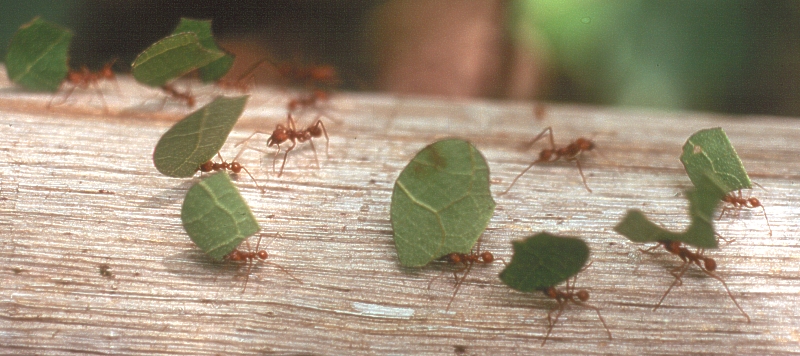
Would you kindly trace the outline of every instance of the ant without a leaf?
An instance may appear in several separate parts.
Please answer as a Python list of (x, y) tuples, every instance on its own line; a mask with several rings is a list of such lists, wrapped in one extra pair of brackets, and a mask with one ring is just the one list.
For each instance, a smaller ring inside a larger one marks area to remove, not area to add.
[[(565, 305), (569, 302), (584, 307), (595, 310), (599, 319), (604, 326), (610, 339), (613, 339), (610, 330), (600, 313), (599, 308), (586, 303), (590, 296), (588, 291), (582, 289), (575, 292), (575, 284), (577, 277), (575, 275), (571, 286), (568, 278), (566, 282), (566, 287), (565, 291), (560, 291), (553, 286), (542, 289), (541, 290), (546, 296), (554, 300), (558, 303), (558, 307), (548, 312), (548, 330), (541, 346), (544, 346), (556, 323), (563, 312)], [(552, 313), (557, 310), (555, 318), (552, 318)], [(591, 263), (581, 270), (582, 271), (589, 267)]]
[[(667, 251), (680, 257), (683, 262), (683, 264), (669, 272), (676, 278), (653, 309), (654, 311), (658, 309), (673, 287), (682, 285), (682, 276), (694, 262), (705, 274), (719, 281), (723, 286), (731, 299), (736, 306), (745, 317), (749, 323), (750, 319), (747, 313), (741, 307), (733, 296), (724, 280), (713, 272), (717, 269), (717, 264), (715, 260), (704, 255), (704, 251), (700, 249), (696, 252), (692, 252), (678, 241), (664, 240), (657, 241)], [(659, 247), (659, 244), (646, 250), (641, 250), (650, 254), (652, 250)]]
[(287, 107), (290, 112), (294, 112), (298, 109), (313, 107), (316, 107), (318, 103), (329, 100), (329, 96), (328, 92), (320, 90), (313, 90), (309, 95), (300, 96), (289, 101)]
[(160, 87), (167, 95), (175, 99), (180, 101), (185, 102), (188, 107), (193, 107), (195, 104), (195, 98), (190, 91), (182, 92), (178, 91), (172, 84), (166, 84)]
[[(84, 90), (94, 87), (98, 94), (106, 111), (108, 109), (102, 92), (99, 87), (99, 81), (104, 80), (113, 81), (118, 91), (119, 88), (116, 82), (116, 76), (112, 69), (112, 68), (116, 61), (115, 59), (103, 65), (103, 68), (96, 72), (90, 71), (86, 66), (82, 66), (80, 70), (70, 69), (63, 83), (71, 86), (67, 91), (63, 100), (59, 103), (57, 105), (64, 103), (69, 98), (76, 88)], [(48, 110), (52, 105), (55, 95), (48, 104), (47, 106)]]
[(584, 174), (582, 170), (578, 156), (583, 152), (592, 150), (596, 147), (592, 140), (581, 137), (564, 147), (557, 149), (554, 143), (552, 128), (547, 127), (525, 146), (526, 149), (530, 148), (533, 144), (544, 137), (549, 132), (550, 148), (541, 150), (538, 158), (534, 161), (518, 175), (514, 179), (506, 190), (499, 195), (504, 195), (513, 187), (517, 180), (536, 164), (544, 162), (554, 162), (560, 159), (567, 161), (575, 161), (584, 185), (588, 192), (592, 192), (588, 185)]
[(736, 210), (740, 210), (744, 208), (756, 208), (760, 207), (765, 217), (766, 222), (768, 226), (769, 232), (769, 236), (772, 236), (773, 234), (766, 212), (764, 207), (758, 199), (754, 197), (747, 198), (743, 198), (741, 189), (739, 190), (737, 195), (732, 192), (724, 197), (723, 201), (730, 204), (732, 207), (724, 206), (719, 216), (718, 220), (722, 218), (726, 211), (735, 209)]
[[(480, 252), (480, 241), (476, 247), (476, 252), (472, 253), (450, 253), (438, 259), (440, 261), (455, 265), (461, 264), (463, 267), (453, 273), (456, 283), (455, 289), (451, 298), (446, 307), (446, 311), (448, 311), (459, 290), (474, 264), (489, 264), (495, 261), (494, 255), (488, 251)], [(437, 278), (435, 278), (430, 281), (427, 289), (430, 289), (432, 282)], [(458, 272), (464, 272), (460, 279), (458, 276)], [(506, 264), (506, 262), (502, 259), (498, 258), (498, 260)]]
[(289, 83), (302, 84), (308, 88), (321, 87), (332, 87), (339, 84), (340, 80), (336, 70), (333, 66), (327, 65), (300, 65), (290, 62), (276, 62), (268, 57), (264, 57), (251, 65), (239, 78), (236, 82), (238, 86), (244, 79), (252, 77), (252, 73), (256, 68), (265, 63), (270, 64), (275, 70), (280, 78)]
[[(312, 148), (317, 166), (319, 169), (319, 163), (316, 150), (314, 145), (312, 139), (324, 136), (326, 139), (326, 155), (328, 155), (329, 141), (329, 137), (324, 124), (320, 119), (321, 115), (310, 125), (303, 129), (297, 129), (296, 122), (290, 113), (287, 113), (287, 125), (278, 124), (267, 141), (267, 147), (277, 146), (277, 150), (273, 161), (273, 172), (275, 169), (275, 162), (281, 150), (280, 145), (288, 141), (292, 141), (292, 145), (285, 151), (283, 162), (278, 177), (282, 175), (289, 152), (293, 150), (298, 143), (308, 142)], [(264, 134), (264, 132), (256, 131), (243, 141), (239, 142), (236, 146), (243, 144), (256, 134)], [(253, 149), (263, 152), (261, 149)]]
[(235, 157), (233, 161), (229, 163), (224, 160), (218, 152), (218, 156), (222, 163), (216, 163), (210, 160), (200, 165), (197, 169), (197, 171), (204, 172), (210, 172), (215, 171), (228, 170), (233, 173), (237, 174), (244, 170), (253, 181), (257, 188), (263, 192), (266, 190), (260, 186), (250, 172), (246, 168), (236, 161), (238, 157)]
[(244, 262), (248, 264), (248, 268), (246, 273), (246, 277), (242, 293), (244, 293), (249, 279), (250, 272), (257, 259), (266, 264), (272, 265), (276, 267), (298, 283), (303, 284), (302, 281), (294, 276), (284, 268), (278, 264), (267, 261), (268, 253), (264, 250), (259, 250), (260, 243), (263, 236), (260, 236), (255, 250), (250, 250), (249, 242), (246, 242), (249, 251), (247, 252), (235, 249), (227, 255), (226, 254), (225, 259), (236, 262)]

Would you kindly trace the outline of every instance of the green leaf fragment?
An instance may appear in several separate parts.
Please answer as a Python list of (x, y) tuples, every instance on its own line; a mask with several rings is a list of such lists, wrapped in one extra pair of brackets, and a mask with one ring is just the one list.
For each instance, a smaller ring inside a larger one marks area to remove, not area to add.
[(401, 264), (408, 267), (421, 267), (433, 260), (449, 253), (469, 253), (492, 217), (495, 206), (489, 187), (489, 169), (482, 154), (469, 142), (456, 139), (447, 139), (431, 144), (418, 153), (401, 173), (395, 184), (391, 204), (391, 219), (396, 247)]
[(742, 162), (724, 131), (720, 128), (699, 130), (688, 139), (683, 147), (683, 153), (680, 158), (691, 181), (696, 187), (704, 174), (711, 174), (715, 178), (729, 187), (729, 192), (734, 190), (751, 188), (752, 184)]
[(691, 223), (688, 229), (680, 234), (668, 231), (648, 220), (642, 212), (636, 209), (629, 210), (623, 220), (614, 227), (615, 231), (632, 241), (641, 243), (650, 242), (656, 242), (664, 240), (679, 241), (700, 248), (718, 248), (718, 243), (714, 232), (712, 216), (716, 208), (728, 190), (728, 186), (718, 180), (711, 173), (698, 176), (696, 187), (685, 192), (689, 202), (689, 207)]
[(589, 255), (589, 249), (585, 242), (579, 238), (573, 237), (563, 237), (542, 232), (522, 240), (512, 242), (514, 253), (511, 261), (499, 276), (503, 283), (516, 290), (527, 292), (539, 291), (558, 284), (577, 274), (587, 262)]
[(243, 112), (248, 96), (240, 96), (235, 98), (218, 97), (210, 103), (189, 115), (171, 127), (161, 138), (157, 144), (153, 154), (153, 161), (158, 171), (167, 176), (180, 178), (193, 176), (200, 165), (213, 158), (222, 147), (236, 122)]
[(203, 47), (196, 34), (190, 31), (166, 37), (150, 46), (137, 56), (132, 65), (132, 74), (136, 80), (143, 84), (155, 87), (159, 87), (179, 77), (192, 71), (203, 67), (225, 56), (224, 52), (220, 50), (211, 50)]
[(30, 90), (54, 92), (58, 90), (68, 72), (67, 54), (73, 33), (67, 29), (37, 17), (31, 21), (21, 26), (11, 39), (6, 58), (6, 69), (10, 80)]
[(229, 71), (233, 64), (235, 56), (218, 47), (213, 37), (211, 26), (211, 20), (198, 20), (186, 18), (181, 18), (180, 22), (172, 34), (176, 34), (188, 32), (195, 33), (197, 36), (201, 45), (208, 50), (225, 52), (224, 56), (198, 69), (202, 82), (208, 82), (215, 81), (221, 78)]
[(260, 228), (250, 209), (231, 180), (227, 172), (223, 171), (209, 176), (190, 188), (183, 203), (181, 211), (181, 219), (185, 230), (195, 244), (214, 260), (221, 260), (240, 245), (246, 238), (256, 233)]

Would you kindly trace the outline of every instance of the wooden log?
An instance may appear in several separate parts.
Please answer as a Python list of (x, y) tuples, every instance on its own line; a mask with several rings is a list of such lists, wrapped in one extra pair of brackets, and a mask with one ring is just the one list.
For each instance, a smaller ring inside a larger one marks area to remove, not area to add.
[[(649, 353), (780, 354), (800, 351), (800, 260), (797, 221), (800, 126), (795, 118), (735, 117), (698, 113), (606, 108), (551, 104), (543, 120), (536, 120), (532, 103), (444, 100), (371, 94), (336, 93), (322, 109), (334, 119), (325, 121), (330, 137), (330, 155), (325, 155), (324, 140), (316, 140), (320, 169), (306, 144), (291, 152), (283, 177), (275, 177), (272, 155), (248, 150), (239, 159), (268, 191), (262, 195), (246, 175), (240, 174), (236, 183), (261, 224), (270, 260), (304, 281), (301, 285), (267, 263), (254, 266), (243, 294), (244, 271), (232, 263), (212, 263), (186, 236), (179, 217), (182, 200), (193, 180), (162, 177), (152, 165), (152, 149), (171, 124), (192, 111), (176, 101), (162, 105), (162, 94), (121, 77), (118, 90), (101, 83), (108, 114), (95, 91), (78, 90), (63, 103), (48, 94), (28, 93), (1, 79), (0, 104), (0, 224), (4, 232), (0, 244), (0, 346), (3, 354), (146, 354), (183, 355), (314, 354), (378, 355), (389, 354), (640, 354)], [(581, 135), (594, 139), (599, 148), (581, 158), (592, 194), (586, 192), (573, 162), (536, 166), (506, 195), (496, 197), (497, 210), (482, 238), (482, 247), (509, 261), (511, 242), (541, 231), (583, 237), (592, 248), (590, 268), (579, 275), (577, 286), (591, 291), (591, 303), (600, 308), (614, 338), (609, 340), (594, 311), (572, 306), (565, 311), (544, 347), (539, 346), (547, 330), (546, 315), (556, 304), (541, 294), (511, 291), (496, 278), (503, 264), (474, 267), (448, 312), (444, 312), (454, 287), (451, 268), (433, 265), (420, 269), (402, 268), (398, 263), (388, 215), (394, 179), (416, 152), (439, 138), (456, 136), (470, 140), (485, 154), (493, 173), (493, 191), (498, 194), (547, 145), (543, 141), (525, 153), (518, 148), (546, 126), (552, 126), (557, 144), (564, 145)], [(674, 279), (669, 273), (680, 261), (662, 249), (650, 256), (611, 229), (630, 208), (640, 208), (658, 223), (676, 231), (688, 225), (687, 202), (681, 193), (691, 185), (678, 158), (684, 141), (698, 129), (723, 126), (753, 179), (766, 188), (752, 191), (766, 207), (774, 234), (770, 237), (761, 209), (747, 210), (718, 220), (718, 231), (734, 243), (706, 253), (717, 260), (719, 273), (753, 322), (747, 323), (718, 282), (692, 268), (656, 312), (651, 309)], [(260, 86), (253, 91), (247, 108), (221, 154), (228, 160), (238, 153), (232, 145), (257, 129), (269, 131), (286, 119), (286, 105), (294, 93)], [(237, 94), (186, 82), (203, 105), (219, 94)], [(318, 113), (307, 109), (299, 124), (308, 125)], [(265, 149), (266, 137), (257, 137), (248, 144)]]

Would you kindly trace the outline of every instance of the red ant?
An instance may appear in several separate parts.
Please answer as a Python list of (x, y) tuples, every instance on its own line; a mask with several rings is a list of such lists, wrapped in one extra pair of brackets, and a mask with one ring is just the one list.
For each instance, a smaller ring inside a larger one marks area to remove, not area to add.
[(249, 74), (259, 66), (264, 63), (269, 63), (277, 72), (278, 76), (289, 82), (299, 83), (303, 84), (307, 87), (316, 87), (325, 86), (329, 87), (338, 85), (340, 80), (336, 70), (333, 66), (327, 65), (309, 65), (307, 66), (294, 64), (289, 62), (283, 62), (279, 63), (273, 60), (268, 57), (264, 57), (251, 65), (240, 78), (239, 81)]
[(321, 101), (326, 101), (329, 99), (329, 95), (327, 92), (320, 90), (313, 90), (309, 95), (305, 96), (301, 96), (293, 99), (289, 102), (287, 106), (289, 111), (292, 112), (300, 108), (314, 107)]
[[(292, 145), (286, 150), (281, 168), (278, 177), (282, 175), (289, 152), (295, 148), (298, 142), (300, 143), (309, 142), (314, 153), (315, 161), (319, 169), (319, 163), (315, 147), (313, 143), (312, 139), (321, 137), (324, 135), (326, 139), (326, 155), (328, 155), (329, 139), (324, 123), (320, 120), (320, 116), (310, 125), (304, 129), (297, 130), (296, 122), (290, 113), (287, 113), (287, 125), (278, 124), (267, 141), (267, 147), (277, 146), (278, 149), (273, 160), (273, 172), (275, 169), (275, 161), (281, 150), (280, 144), (291, 140)], [(265, 132), (256, 131), (243, 141), (239, 142), (236, 146), (243, 144), (256, 134), (262, 134)], [(260, 149), (255, 149), (262, 152)]]
[(549, 133), (550, 145), (550, 149), (544, 149), (539, 153), (539, 158), (535, 160), (525, 169), (518, 175), (514, 179), (508, 188), (499, 195), (504, 195), (513, 187), (517, 180), (536, 164), (542, 162), (553, 162), (562, 159), (569, 161), (575, 161), (584, 185), (588, 192), (592, 193), (592, 191), (588, 186), (578, 158), (579, 154), (585, 151), (590, 151), (594, 149), (595, 145), (591, 140), (581, 137), (577, 139), (565, 147), (559, 148), (555, 146), (551, 127), (547, 127), (530, 142), (526, 145), (526, 149), (530, 148), (537, 141), (544, 137), (545, 133)]
[[(474, 253), (451, 253), (441, 257), (437, 261), (442, 261), (453, 265), (462, 264), (463, 268), (453, 272), (456, 283), (455, 289), (451, 298), (446, 307), (446, 311), (448, 311), (461, 286), (469, 273), (473, 265), (477, 263), (482, 264), (489, 264), (495, 261), (494, 255), (488, 251), (480, 252), (480, 242), (479, 242)], [(432, 282), (437, 278), (435, 278), (430, 281), (427, 289), (430, 289)], [(463, 273), (460, 279), (457, 274), (463, 271)], [(497, 258), (502, 262), (506, 264), (505, 260)]]
[[(258, 250), (263, 236), (260, 236), (255, 249), (247, 252), (235, 249), (227, 255), (226, 254), (225, 259), (236, 262), (246, 262), (248, 265), (248, 269), (246, 273), (246, 277), (242, 293), (244, 293), (249, 279), (250, 272), (256, 259), (267, 264), (273, 265), (285, 273), (291, 278), (301, 284), (303, 284), (301, 280), (297, 278), (280, 265), (267, 261), (268, 253), (264, 250)], [(250, 248), (249, 242), (247, 242), (248, 251)]]
[[(80, 70), (69, 69), (63, 84), (71, 85), (70, 89), (67, 92), (60, 104), (66, 102), (76, 88), (80, 88), (84, 90), (94, 87), (99, 95), (105, 109), (107, 112), (107, 104), (101, 91), (100, 91), (98, 83), (102, 80), (106, 80), (113, 81), (119, 91), (116, 81), (115, 73), (111, 70), (117, 59), (114, 59), (104, 65), (102, 69), (96, 72), (90, 71), (86, 66), (82, 66)], [(47, 104), (48, 109), (52, 106), (52, 102), (55, 97)]]
[(197, 171), (204, 172), (210, 172), (215, 171), (228, 170), (236, 174), (240, 173), (243, 170), (248, 174), (253, 181), (257, 188), (263, 192), (266, 190), (260, 186), (252, 175), (246, 168), (236, 161), (238, 154), (231, 163), (226, 162), (218, 152), (218, 156), (222, 163), (215, 163), (210, 160), (200, 165), (197, 169)]
[(166, 84), (160, 87), (166, 94), (173, 98), (186, 103), (188, 107), (193, 107), (195, 104), (195, 98), (190, 91), (182, 92), (178, 91), (172, 84)]
[(738, 192), (738, 196), (732, 192), (724, 197), (723, 201), (732, 205), (732, 207), (727, 206), (723, 208), (718, 219), (719, 221), (727, 210), (735, 209), (740, 210), (744, 208), (755, 208), (760, 207), (764, 213), (765, 219), (767, 223), (769, 231), (769, 236), (773, 235), (771, 227), (764, 207), (758, 199), (754, 197), (746, 198), (748, 199), (743, 198), (741, 189)]
[[(694, 262), (704, 273), (717, 280), (723, 285), (732, 301), (745, 317), (749, 324), (750, 319), (747, 313), (741, 307), (733, 296), (724, 280), (713, 272), (717, 269), (717, 264), (714, 259), (705, 256), (703, 249), (698, 249), (696, 253), (682, 246), (682, 242), (667, 240), (659, 240), (658, 243), (667, 251), (680, 257), (683, 262), (683, 264), (669, 272), (676, 278), (653, 309), (654, 311), (658, 309), (673, 287), (682, 285), (682, 276)], [(659, 245), (641, 251), (649, 253), (654, 249), (659, 247)]]
[[(548, 330), (541, 346), (544, 346), (550, 335), (554, 326), (563, 312), (565, 306), (569, 301), (577, 305), (595, 310), (599, 319), (604, 326), (608, 334), (609, 339), (613, 339), (610, 330), (600, 313), (599, 308), (586, 303), (585, 302), (589, 300), (590, 296), (588, 291), (582, 289), (575, 292), (575, 287), (577, 276), (572, 278), (574, 279), (571, 286), (568, 278), (566, 282), (566, 291), (559, 291), (553, 286), (540, 289), (548, 297), (555, 300), (558, 304), (557, 308), (553, 309), (548, 312)], [(552, 313), (557, 310), (555, 318), (552, 318)], [(591, 263), (581, 270), (582, 271), (589, 267)]]

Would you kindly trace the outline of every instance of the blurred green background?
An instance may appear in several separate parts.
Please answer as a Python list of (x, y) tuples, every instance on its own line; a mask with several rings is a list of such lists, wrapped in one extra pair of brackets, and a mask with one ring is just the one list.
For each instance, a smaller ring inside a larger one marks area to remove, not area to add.
[[(120, 63), (130, 63), (142, 49), (172, 31), (181, 16), (214, 19), (214, 30), (222, 46), (238, 54), (246, 66), (264, 53), (284, 61), (334, 65), (341, 71), (345, 89), (522, 100), (538, 100), (618, 106), (637, 106), (676, 110), (694, 110), (744, 114), (800, 115), (800, 1), (657, 1), (497, 0), (481, 2), (398, 0), (368, 1), (291, 1), (287, 0), (241, 1), (52, 1), (29, 0), (24, 2), (0, 1), (0, 37), (3, 59), (6, 47), (16, 28), (38, 15), (72, 29), (75, 33), (70, 53), (73, 68), (85, 64), (95, 69), (116, 56)], [(116, 71), (127, 71), (125, 64), (115, 66)]]

